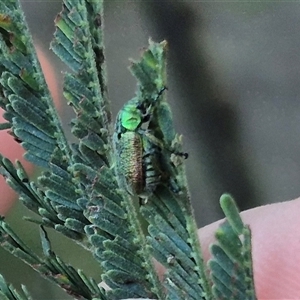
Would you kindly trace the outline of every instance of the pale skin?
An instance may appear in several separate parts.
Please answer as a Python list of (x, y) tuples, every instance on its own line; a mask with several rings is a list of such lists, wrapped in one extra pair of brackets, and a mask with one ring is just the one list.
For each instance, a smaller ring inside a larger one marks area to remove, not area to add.
[[(273, 300), (278, 299), (283, 300), (296, 299), (300, 299), (300, 219), (299, 215), (300, 209), (300, 197), (295, 200), (263, 206), (248, 210), (241, 213), (244, 223), (250, 225), (252, 233), (252, 253), (253, 257), (255, 286), (258, 300)], [(222, 220), (216, 222), (199, 229), (198, 233), (201, 243), (205, 260), (209, 259), (209, 252), (208, 247), (214, 240), (214, 232)], [(157, 270), (162, 273), (162, 269)]]

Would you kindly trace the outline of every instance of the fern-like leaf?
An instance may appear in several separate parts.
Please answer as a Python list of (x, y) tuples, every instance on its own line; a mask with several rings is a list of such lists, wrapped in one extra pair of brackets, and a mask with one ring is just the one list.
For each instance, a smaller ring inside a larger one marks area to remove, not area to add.
[(140, 241), (136, 236), (136, 228), (133, 228), (126, 212), (123, 201), (124, 194), (117, 187), (115, 179), (110, 169), (103, 167), (100, 171), (101, 176), (94, 170), (90, 167), (82, 164), (76, 164), (73, 169), (78, 175), (89, 193), (89, 199), (82, 199), (82, 204), (86, 206), (84, 214), (92, 224), (85, 226), (85, 231), (92, 246), (92, 252), (101, 265), (103, 270), (102, 279), (111, 289), (108, 293), (109, 299), (120, 299), (142, 297), (154, 297), (155, 294), (151, 291), (152, 287), (151, 281), (148, 275), (148, 267), (140, 267), (149, 264), (144, 257), (145, 253), (141, 247)]
[(0, 106), (6, 111), (4, 117), (10, 125), (12, 134), (20, 141), (26, 150), (25, 157), (30, 161), (37, 165), (48, 168), (51, 155), (56, 146), (57, 146), (69, 156), (68, 147), (61, 126), (36, 55), (28, 29), (22, 12), (19, 5), (18, 1), (0, 2), (0, 67), (1, 71), (0, 82), (1, 89)]
[[(148, 297), (156, 295), (152, 290), (152, 284), (146, 269), (139, 266), (153, 265), (145, 260), (140, 241), (136, 236), (136, 229), (132, 225), (124, 208), (123, 201), (124, 193), (118, 189), (113, 167), (114, 158), (109, 133), (110, 129), (110, 116), (106, 91), (105, 67), (103, 63), (102, 20), (102, 1), (64, 1), (63, 9), (56, 20), (56, 34), (51, 46), (54, 51), (70, 68), (74, 72), (65, 74), (64, 89), (64, 95), (76, 113), (76, 117), (72, 122), (72, 133), (78, 138), (79, 143), (73, 146), (75, 164), (68, 169), (75, 175), (73, 181), (84, 187), (85, 192), (81, 193), (81, 197), (77, 199), (77, 203), (84, 209), (84, 215), (91, 224), (87, 224), (84, 228), (90, 242), (92, 251), (103, 268), (103, 280), (110, 286), (111, 290), (107, 292), (111, 299), (116, 299), (134, 297)], [(66, 226), (79, 227), (85, 223), (76, 222), (66, 219)], [(128, 266), (133, 263), (139, 268), (133, 273)], [(124, 253), (129, 255), (121, 259)]]
[(141, 102), (151, 103), (152, 113), (148, 128), (158, 140), (162, 142), (160, 162), (167, 178), (166, 182), (161, 186), (157, 188), (153, 196), (143, 202), (140, 211), (149, 223), (148, 230), (149, 234), (147, 238), (151, 246), (152, 255), (166, 268), (164, 283), (167, 291), (166, 299), (212, 299), (211, 289), (208, 283), (208, 279), (202, 258), (197, 233), (197, 229), (192, 210), (187, 187), (183, 159), (187, 154), (182, 153), (182, 145), (181, 138), (175, 132), (170, 107), (166, 101), (157, 99), (157, 95), (166, 85), (165, 67), (166, 63), (166, 41), (159, 44), (150, 41), (148, 49), (144, 51), (140, 60), (132, 62), (131, 70), (138, 81), (138, 90), (137, 94)]
[(211, 251), (213, 258), (209, 262), (213, 284), (214, 299), (252, 300), (256, 300), (254, 286), (251, 251), (251, 233), (249, 227), (243, 224), (233, 199), (228, 195), (223, 195), (220, 201), (222, 209), (226, 215), (227, 219), (219, 228), (216, 233), (216, 238), (218, 243), (211, 246)]
[(25, 262), (47, 279), (58, 285), (68, 293), (77, 299), (93, 299), (95, 296), (102, 300), (106, 300), (104, 293), (92, 279), (88, 279), (82, 271), (77, 271), (72, 267), (64, 263), (51, 249), (50, 243), (45, 231), (41, 226), (41, 240), (45, 257), (40, 257), (33, 252), (14, 232), (2, 218), (0, 221), (0, 242), (3, 248)]
[[(8, 182), (17, 192), (21, 192), (21, 199), (26, 206), (42, 217), (42, 221), (37, 221), (44, 225), (53, 227), (67, 236), (73, 238), (82, 245), (87, 246), (84, 240), (84, 226), (90, 223), (82, 215), (82, 208), (76, 203), (76, 199), (81, 197), (85, 189), (79, 184), (73, 182), (73, 175), (67, 170), (75, 159), (63, 132), (39, 64), (36, 55), (29, 32), (18, 1), (0, 2), (0, 45), (0, 65), (1, 73), (0, 82), (1, 92), (0, 105), (6, 111), (4, 116), (8, 122), (1, 128), (7, 128), (10, 123), (11, 132), (22, 145), (26, 151), (25, 158), (37, 165), (47, 169), (39, 178), (37, 184), (28, 182), (21, 182), (17, 172), (22, 168), (20, 164), (15, 168), (5, 159), (1, 158), (2, 170)], [(62, 210), (61, 206), (67, 208)]]
[(63, 9), (56, 19), (56, 31), (51, 46), (52, 50), (70, 67), (74, 74), (67, 73), (65, 77), (64, 88), (64, 96), (72, 106), (77, 116), (72, 122), (72, 132), (79, 140), (79, 152), (84, 157), (88, 159), (92, 156), (92, 152), (97, 155), (97, 161), (107, 165), (113, 163), (110, 156), (111, 152), (109, 133), (111, 118), (110, 111), (108, 103), (104, 61), (103, 47), (102, 28), (101, 29), (103, 9), (102, 1), (89, 1), (78, 0), (74, 1), (64, 1)]
[[(211, 279), (202, 258), (187, 185), (183, 160), (188, 156), (182, 152), (182, 139), (174, 130), (171, 109), (166, 100), (166, 42), (158, 43), (151, 41), (138, 60), (133, 60), (130, 69), (137, 80), (136, 106), (131, 106), (133, 113), (145, 110), (141, 123), (133, 134), (137, 134), (144, 143), (139, 150), (146, 152), (146, 144), (151, 144), (151, 151), (141, 154), (144, 185), (152, 175), (146, 172), (149, 157), (155, 162), (147, 171), (163, 171), (153, 179), (160, 181), (150, 195), (134, 194), (127, 189), (119, 162), (122, 150), (117, 144), (123, 133), (119, 131), (121, 120), (117, 118), (114, 135), (112, 131), (111, 116), (107, 94), (106, 71), (104, 60), (103, 31), (103, 1), (83, 0), (64, 0), (62, 11), (55, 20), (56, 30), (51, 48), (70, 69), (64, 76), (64, 96), (77, 115), (71, 122), (71, 129), (77, 141), (71, 145), (67, 143), (44, 80), (18, 0), (12, 0), (0, 5), (0, 105), (5, 111), (6, 122), (0, 125), (0, 129), (10, 129), (12, 134), (22, 145), (26, 151), (26, 159), (45, 169), (36, 181), (31, 181), (20, 162), (13, 163), (0, 155), (0, 172), (12, 188), (18, 192), (24, 205), (41, 217), (38, 219), (26, 218), (41, 225), (41, 237), (44, 257), (38, 256), (28, 248), (1, 218), (0, 223), (0, 243), (7, 250), (30, 265), (42, 275), (57, 284), (73, 297), (87, 299), (108, 299), (145, 298), (178, 300), (185, 299), (255, 299), (251, 253), (251, 237), (249, 228), (242, 223), (230, 197), (224, 196), (220, 202), (228, 220), (217, 233), (218, 244), (212, 246), (213, 259), (209, 262)], [(45, 226), (53, 228), (74, 240), (93, 253), (100, 266), (103, 280), (110, 288), (107, 292), (99, 288), (95, 282), (62, 261), (51, 249)], [(0, 278), (0, 293), (11, 299), (18, 299), (19, 295)], [(153, 257), (166, 268), (162, 286), (153, 264)], [(135, 156), (129, 153), (127, 159), (136, 160)], [(144, 221), (148, 224), (145, 230)]]

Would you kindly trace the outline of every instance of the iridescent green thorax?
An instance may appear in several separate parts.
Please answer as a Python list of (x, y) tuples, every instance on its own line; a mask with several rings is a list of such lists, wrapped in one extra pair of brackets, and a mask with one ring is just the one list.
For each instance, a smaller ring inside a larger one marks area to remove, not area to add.
[(126, 130), (133, 131), (137, 129), (140, 125), (142, 121), (142, 115), (139, 109), (137, 109), (138, 102), (136, 98), (134, 98), (128, 102), (122, 109), (120, 112), (120, 116), (119, 116), (121, 124)]
[(153, 112), (155, 108), (159, 102), (158, 101), (160, 93), (155, 99), (144, 100), (146, 99), (141, 100), (138, 96), (128, 101), (123, 107), (120, 111), (117, 118), (116, 126), (116, 130), (120, 132), (133, 131), (138, 131), (142, 124), (148, 122), (152, 118)]

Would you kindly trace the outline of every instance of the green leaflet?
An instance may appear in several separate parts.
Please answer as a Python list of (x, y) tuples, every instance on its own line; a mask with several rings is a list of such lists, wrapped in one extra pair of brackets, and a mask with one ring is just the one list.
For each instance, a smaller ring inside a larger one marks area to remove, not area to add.
[[(60, 197), (60, 192), (56, 190), (62, 188), (62, 186), (54, 184), (54, 180), (44, 181), (45, 187), (49, 184), (47, 193), (50, 197), (47, 199), (44, 192), (40, 192), (41, 186), (33, 188), (29, 183), (23, 182), (24, 176), (17, 170), (13, 167), (7, 168), (7, 164), (2, 160), (5, 175), (10, 186), (16, 190), (21, 195), (21, 199), (26, 206), (42, 216), (42, 223), (48, 226), (55, 227), (55, 224), (60, 223), (55, 210), (55, 205), (49, 204), (50, 200), (74, 207), (74, 198), (70, 199), (70, 195), (75, 195), (73, 191), (78, 188), (72, 184), (66, 185), (66, 179), (71, 180), (70, 173), (66, 176), (68, 164), (62, 162), (67, 158), (69, 153), (68, 146), (64, 141), (64, 136), (62, 132), (51, 102), (47, 87), (42, 80), (43, 76), (38, 65), (30, 38), (23, 38), (29, 35), (22, 14), (18, 14), (18, 5), (14, 5), (10, 9), (15, 9), (12, 20), (10, 18), (11, 26), (5, 26), (6, 31), (1, 31), (0, 42), (2, 43), (0, 64), (2, 63), (3, 72), (1, 74), (0, 83), (2, 86), (4, 97), (1, 98), (1, 106), (9, 112), (3, 116), (9, 121), (12, 128), (13, 132), (27, 151), (24, 156), (30, 161), (49, 170), (50, 165), (53, 172), (48, 178), (55, 177), (55, 171), (60, 175), (64, 175), (55, 182), (64, 182), (64, 192), (66, 186), (70, 187), (68, 194)], [(12, 42), (19, 39), (21, 35), (24, 43), (22, 47), (19, 41), (16, 45), (10, 44), (8, 40), (10, 37)], [(1, 4), (1, 11), (9, 12), (9, 8), (5, 7)], [(56, 161), (56, 165), (52, 164)]]
[[(88, 281), (86, 276), (83, 275), (84, 280), (81, 277), (82, 272), (78, 272), (70, 266), (65, 264), (51, 249), (50, 243), (45, 231), (41, 226), (41, 240), (44, 253), (44, 258), (35, 255), (32, 250), (28, 248), (3, 220), (0, 220), (0, 241), (3, 247), (14, 255), (22, 260), (26, 263), (33, 266), (40, 274), (49, 280), (59, 285), (69, 293), (70, 293), (77, 297), (83, 296), (86, 299), (91, 299), (96, 296), (103, 300), (107, 299), (104, 295), (103, 291), (99, 288), (95, 290), (96, 287), (92, 281), (88, 286), (85, 281)], [(0, 290), (4, 291), (4, 295), (10, 293), (1, 280), (2, 276), (0, 279)], [(92, 287), (92, 290), (89, 288)]]
[[(142, 275), (145, 271), (133, 280), (131, 269), (128, 267), (132, 261), (136, 261), (136, 266), (141, 266), (143, 262), (142, 251), (140, 255), (136, 255), (140, 249), (139, 245), (134, 242), (134, 237), (130, 229), (130, 225), (127, 217), (122, 205), (123, 200), (107, 190), (103, 189), (104, 185), (99, 178), (91, 180), (87, 186), (88, 189), (90, 185), (93, 190), (90, 194), (90, 200), (85, 211), (86, 217), (90, 220), (93, 225), (89, 225), (84, 228), (92, 245), (95, 256), (101, 264), (103, 269), (102, 279), (113, 289), (109, 293), (111, 299), (119, 299), (117, 295), (127, 295), (131, 297), (137, 296), (141, 297), (151, 295), (150, 288), (146, 274)], [(140, 283), (136, 287), (135, 292), (130, 292), (135, 281)], [(131, 254), (122, 260), (124, 253)], [(125, 283), (130, 281), (130, 285)], [(127, 291), (123, 294), (122, 292)]]
[(219, 228), (216, 233), (217, 244), (211, 245), (211, 252), (213, 257), (209, 262), (213, 283), (213, 292), (216, 299), (222, 299), (225, 297), (229, 299), (246, 299), (252, 300), (256, 299), (254, 288), (251, 249), (251, 233), (249, 227), (243, 224), (240, 217), (234, 201), (229, 195), (226, 194), (221, 197), (220, 202), (227, 219)]
[[(56, 20), (56, 28), (55, 37), (51, 45), (52, 50), (75, 72), (75, 76), (67, 73), (64, 86), (64, 94), (66, 98), (72, 105), (77, 116), (72, 122), (72, 131), (80, 140), (85, 138), (85, 145), (94, 143), (88, 141), (92, 135), (91, 134), (97, 135), (100, 142), (97, 147), (102, 156), (102, 160), (107, 164), (111, 164), (112, 162), (109, 156), (110, 144), (108, 133), (110, 129), (110, 122), (111, 118), (106, 91), (105, 67), (103, 61), (99, 62), (100, 52), (103, 56), (102, 34), (97, 25), (101, 25), (102, 13), (102, 0), (97, 3), (81, 1), (78, 0), (73, 2), (65, 1), (62, 11)], [(84, 152), (84, 148), (80, 146), (79, 150)], [(90, 154), (82, 153), (83, 156), (89, 156)]]
[[(167, 290), (166, 299), (212, 299), (204, 264), (199, 254), (200, 250), (196, 229), (196, 225), (188, 215), (192, 213), (186, 185), (185, 174), (182, 161), (185, 154), (181, 154), (182, 147), (180, 138), (175, 135), (170, 108), (164, 99), (157, 101), (157, 87), (165, 86), (165, 67), (166, 45), (165, 41), (159, 44), (150, 41), (149, 49), (145, 50), (141, 59), (133, 63), (131, 70), (139, 81), (137, 97), (141, 103), (139, 108), (151, 104), (148, 128), (155, 138), (163, 142), (159, 156), (159, 162), (167, 179), (154, 191), (154, 195), (141, 203), (140, 211), (142, 215), (149, 223), (147, 240), (151, 246), (150, 250), (154, 256), (166, 269), (164, 284)], [(190, 280), (186, 281), (187, 275)], [(152, 84), (148, 83), (151, 79)]]
[[(76, 201), (78, 187), (72, 183), (72, 177), (67, 169), (72, 160), (69, 146), (66, 141), (41, 71), (24, 18), (17, 1), (10, 1), (11, 6), (0, 4), (1, 12), (3, 12), (2, 19), (6, 21), (0, 34), (1, 52), (0, 66), (2, 70), (0, 80), (3, 96), (0, 100), (1, 106), (8, 112), (3, 115), (10, 124), (13, 133), (20, 142), (26, 151), (25, 158), (37, 165), (51, 171), (42, 175), (38, 186), (29, 182), (23, 182), (24, 176), (28, 178), (25, 173), (19, 172), (21, 165), (16, 169), (12, 166), (7, 169), (7, 163), (2, 158), (2, 172), (6, 176), (8, 184), (20, 194), (20, 200), (30, 209), (41, 216), (41, 220), (34, 221), (54, 228), (62, 226), (63, 222), (57, 217), (56, 204), (63, 204), (77, 210)], [(70, 229), (66, 229), (68, 236), (72, 235), (76, 240), (80, 240), (84, 244), (84, 237), (74, 233)], [(61, 193), (60, 189), (66, 192)]]
[[(43, 144), (44, 140), (31, 140), (31, 135), (37, 136), (41, 133), (46, 135), (48, 140), (52, 138), (52, 143), (58, 145), (63, 145), (62, 149), (67, 150), (67, 145), (45, 81), (39, 64), (37, 60), (35, 51), (22, 13), (20, 9), (18, 1), (10, 1), (10, 3), (1, 3), (0, 7), (2, 24), (0, 21), (2, 29), (0, 33), (0, 66), (1, 72), (0, 83), (3, 95), (0, 100), (0, 106), (9, 112), (3, 115), (11, 124), (12, 130), (15, 135), (24, 142), (28, 151), (27, 158), (33, 162), (42, 166), (46, 167), (50, 159), (50, 149), (48, 153), (34, 150), (44, 149), (48, 146)], [(22, 129), (30, 126), (26, 136), (18, 137), (18, 129)], [(37, 147), (37, 143), (41, 144)]]

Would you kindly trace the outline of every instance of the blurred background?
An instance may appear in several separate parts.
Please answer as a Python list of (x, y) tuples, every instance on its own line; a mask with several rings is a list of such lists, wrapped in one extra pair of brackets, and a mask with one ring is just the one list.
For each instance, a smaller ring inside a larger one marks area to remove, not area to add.
[[(112, 110), (115, 115), (124, 103), (134, 95), (136, 82), (127, 69), (129, 57), (138, 59), (141, 48), (147, 45), (149, 36), (156, 41), (167, 40), (169, 44), (168, 75), (168, 100), (172, 108), (177, 132), (184, 135), (184, 150), (190, 154), (185, 164), (195, 213), (199, 227), (203, 226), (223, 217), (220, 211), (218, 201), (223, 192), (231, 193), (242, 210), (264, 204), (294, 199), (300, 195), (300, 158), (298, 154), (300, 147), (300, 2), (238, 2), (155, 1), (111, 1), (105, 1), (105, 38), (109, 88)], [(57, 81), (61, 84), (64, 66), (48, 48), (54, 31), (54, 18), (61, 9), (60, 1), (37, 1), (21, 0), (34, 40), (43, 50), (56, 70)], [(13, 284), (25, 283), (36, 299), (70, 299), (10, 255), (0, 249), (0, 272)], [(100, 280), (99, 270), (89, 255), (65, 238), (49, 232), (53, 239), (53, 250), (75, 266), (84, 270), (96, 280)], [(27, 243), (40, 252), (38, 229), (34, 226), (28, 226), (20, 218), (29, 213), (20, 206), (15, 204), (7, 219), (17, 233), (24, 237)], [(67, 131), (69, 131), (68, 123), (73, 116), (72, 111), (63, 103), (60, 112)]]

